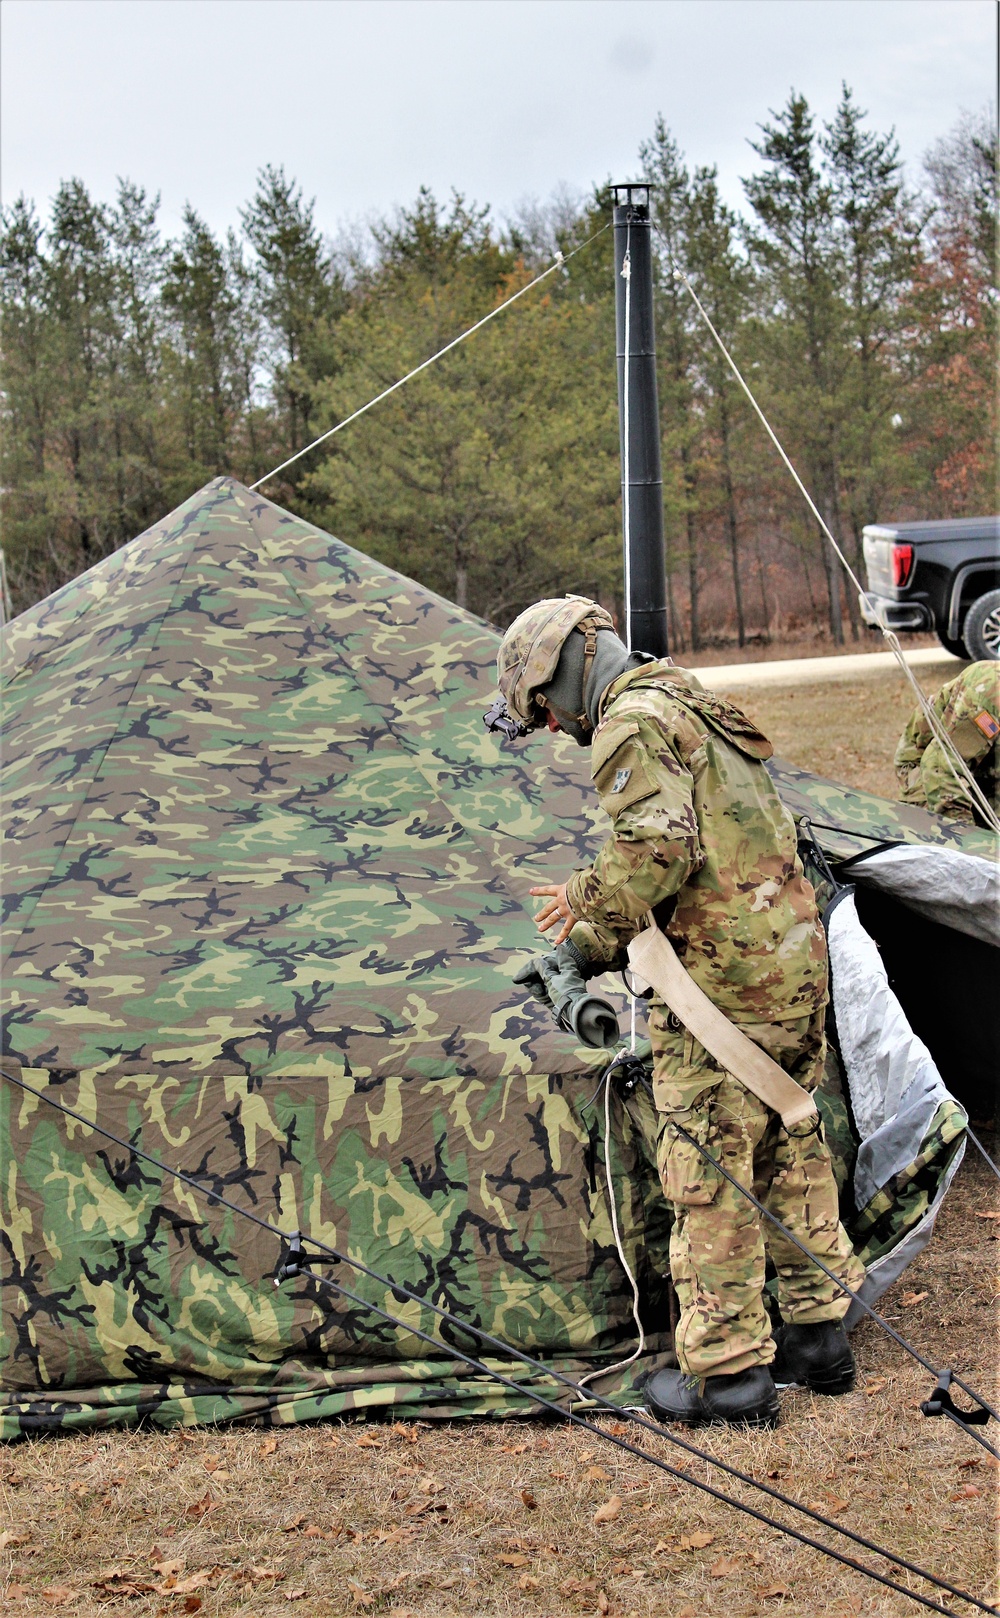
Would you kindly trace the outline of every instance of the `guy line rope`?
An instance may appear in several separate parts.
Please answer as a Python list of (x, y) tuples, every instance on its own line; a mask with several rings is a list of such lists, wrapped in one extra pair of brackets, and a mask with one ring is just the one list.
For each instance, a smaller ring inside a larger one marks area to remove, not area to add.
[(451, 1313), (403, 1283), (384, 1276), (360, 1260), (300, 1231), (286, 1232), (202, 1182), (204, 1177), (171, 1166), (4, 1069), (0, 1069), (7, 1081), (99, 1134), (133, 1156), (153, 1165), (167, 1179), (176, 1179), (216, 1205), (226, 1208), (288, 1246), (288, 1258), (279, 1268), (273, 1285), (305, 1273), (311, 1281), (330, 1290), (496, 1382), (544, 1409), (702, 1492), (930, 1610), (954, 1617), (954, 1610), (751, 1505), (605, 1429), (598, 1427), (574, 1408), (567, 1409), (486, 1362), (398, 1318), (385, 1308), (328, 1277), (312, 1274), (307, 1265), (316, 1261), (302, 1251), (304, 1240), (328, 1263), (345, 1263), (398, 1298), (417, 1303), (441, 1320), (554, 1382), (584, 1396), (583, 1400), (673, 1445), (722, 1472), (935, 1587), (985, 1613), (996, 1614), (997, 1607), (887, 1549), (699, 1447), (633, 1409), (624, 1409), (603, 1396), (584, 1389), (581, 1383)]
[(498, 305), (477, 322), (333, 427), (319, 436), (249, 487), (254, 492), (279, 473), (349, 425), (474, 334), (530, 291), (566, 264), (571, 259), (611, 228), (609, 223), (566, 254), (559, 249), (552, 264), (532, 280)]
[[(878, 626), (893, 655), (913, 689), (920, 709), (933, 735), (941, 747), (950, 770), (960, 788), (980, 812), (991, 830), (1000, 835), (1000, 818), (978, 784), (934, 710), (906, 660), (897, 637), (880, 616)], [(684, 271), (678, 265), (672, 265), (673, 273), (684, 285), (702, 318), (803, 497), (831, 548), (860, 595), (865, 594), (859, 579), (836, 538), (823, 518), (737, 365), (702, 304)]]

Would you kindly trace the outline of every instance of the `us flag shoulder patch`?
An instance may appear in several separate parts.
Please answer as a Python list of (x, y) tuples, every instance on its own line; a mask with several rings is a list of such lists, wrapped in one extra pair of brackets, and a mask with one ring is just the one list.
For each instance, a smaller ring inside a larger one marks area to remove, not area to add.
[(993, 741), (1000, 733), (1000, 723), (987, 711), (983, 710), (975, 716), (973, 722), (987, 739)]

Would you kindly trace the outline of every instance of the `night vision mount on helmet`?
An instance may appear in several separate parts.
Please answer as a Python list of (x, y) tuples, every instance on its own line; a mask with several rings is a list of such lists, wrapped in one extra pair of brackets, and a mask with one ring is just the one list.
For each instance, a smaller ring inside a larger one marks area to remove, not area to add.
[[(586, 598), (569, 595), (563, 598), (541, 600), (528, 608), (507, 629), (497, 657), (498, 679), (501, 695), (484, 716), (484, 723), (491, 732), (499, 732), (512, 741), (546, 724), (545, 707), (537, 701), (539, 692), (553, 680), (564, 644), (570, 634), (579, 629), (585, 636), (583, 681), (584, 702), (599, 630), (614, 630), (614, 623), (608, 611)], [(585, 712), (570, 717), (585, 721)]]

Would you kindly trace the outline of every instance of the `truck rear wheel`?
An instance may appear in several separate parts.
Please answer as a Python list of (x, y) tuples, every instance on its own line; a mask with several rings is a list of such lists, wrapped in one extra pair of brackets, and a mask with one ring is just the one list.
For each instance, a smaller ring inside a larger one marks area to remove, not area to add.
[(1000, 589), (995, 589), (978, 598), (968, 611), (963, 628), (965, 644), (969, 656), (973, 661), (990, 660), (1000, 660)]
[(960, 638), (953, 639), (937, 627), (936, 632), (940, 644), (949, 653), (964, 660), (968, 656), (964, 641)]

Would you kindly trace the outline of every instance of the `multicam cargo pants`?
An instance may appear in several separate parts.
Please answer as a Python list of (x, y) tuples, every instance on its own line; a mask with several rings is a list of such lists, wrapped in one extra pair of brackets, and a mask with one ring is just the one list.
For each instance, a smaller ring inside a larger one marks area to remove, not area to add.
[[(656, 1166), (675, 1215), (670, 1247), (670, 1266), (681, 1310), (675, 1345), (680, 1367), (690, 1375), (732, 1374), (772, 1360), (774, 1353), (770, 1319), (762, 1298), (768, 1253), (777, 1270), (779, 1310), (785, 1322), (810, 1323), (843, 1318), (850, 1300), (671, 1126), (675, 1120), (852, 1289), (860, 1285), (865, 1273), (839, 1220), (838, 1196), (829, 1153), (821, 1130), (804, 1125), (787, 1132), (778, 1117), (718, 1064), (669, 1012), (654, 1006), (650, 1013), (655, 1099), (660, 1115)], [(825, 1053), (823, 1013), (793, 1021), (741, 1027), (805, 1088), (812, 1090), (822, 1076)]]

